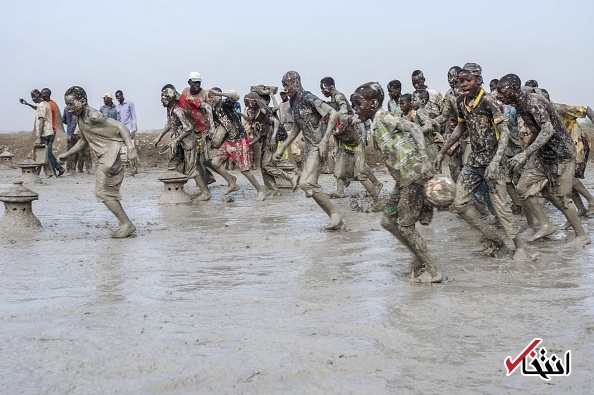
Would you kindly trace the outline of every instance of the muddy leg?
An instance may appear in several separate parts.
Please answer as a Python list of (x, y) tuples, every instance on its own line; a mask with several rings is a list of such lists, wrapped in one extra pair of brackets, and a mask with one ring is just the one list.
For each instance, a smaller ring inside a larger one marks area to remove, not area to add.
[(574, 230), (576, 234), (575, 239), (568, 243), (567, 242), (568, 246), (573, 247), (582, 247), (591, 243), (590, 239), (583, 229), (581, 222), (578, 216), (576, 211), (570, 206), (562, 201), (562, 199), (547, 192), (543, 190), (543, 196), (552, 203), (555, 207), (561, 211), (570, 223)]
[(334, 204), (330, 200), (328, 196), (322, 192), (313, 192), (312, 197), (316, 202), (326, 213), (330, 218), (330, 223), (323, 229), (328, 230), (344, 230), (345, 226), (343, 221), (344, 213), (338, 210)]
[(209, 160), (205, 162), (206, 167), (211, 169), (224, 178), (228, 185), (228, 189), (222, 195), (226, 195), (232, 192), (240, 189), (236, 183), (236, 178), (228, 173), (222, 165), (215, 166), (213, 162)]
[(112, 232), (111, 237), (116, 238), (124, 238), (130, 236), (134, 232), (136, 228), (127, 215), (123, 209), (119, 200), (107, 200), (103, 202), (111, 212), (115, 215), (118, 220), (120, 225), (118, 230)]
[(258, 182), (253, 174), (248, 170), (244, 170), (246, 171), (242, 171), (242, 173), (255, 188), (256, 189), (258, 194), (256, 200), (259, 201), (263, 201), (265, 198), (265, 190)]
[(585, 211), (584, 215), (587, 216), (594, 214), (594, 197), (583, 184), (580, 179), (574, 177), (573, 182), (573, 188), (588, 201), (588, 207)]

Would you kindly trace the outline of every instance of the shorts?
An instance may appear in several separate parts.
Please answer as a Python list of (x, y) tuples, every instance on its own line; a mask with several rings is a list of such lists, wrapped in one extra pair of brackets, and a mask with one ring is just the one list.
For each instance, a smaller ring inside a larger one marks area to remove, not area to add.
[(425, 202), (424, 195), (424, 188), (425, 182), (422, 180), (418, 180), (405, 187), (400, 187), (396, 185), (390, 195), (384, 210), (384, 215), (391, 217), (397, 216), (397, 223), (401, 226), (407, 227), (413, 225), (424, 216), (432, 212), (432, 207)]
[(96, 171), (96, 188), (95, 192), (97, 198), (101, 203), (109, 200), (121, 200), (120, 189), (124, 176), (124, 170), (119, 154), (114, 163), (110, 166), (99, 161)]
[(240, 172), (249, 171), (252, 165), (250, 151), (249, 140), (247, 136), (244, 139), (234, 142), (227, 140), (224, 141), (222, 145), (218, 150), (215, 156), (218, 159), (222, 162), (228, 159), (230, 159), (238, 165)]
[(575, 163), (571, 161), (562, 162), (558, 164), (543, 163), (536, 153), (529, 159), (527, 164), (523, 171), (516, 187), (516, 191), (521, 198), (525, 199), (531, 196), (536, 196), (542, 191), (543, 195), (547, 194), (564, 199), (569, 199), (573, 186), (573, 180), (575, 169)]

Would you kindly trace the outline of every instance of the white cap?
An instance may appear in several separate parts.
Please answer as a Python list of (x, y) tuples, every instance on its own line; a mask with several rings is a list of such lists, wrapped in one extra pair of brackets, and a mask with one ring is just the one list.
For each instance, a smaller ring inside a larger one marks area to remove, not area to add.
[(101, 98), (105, 98), (106, 97), (112, 99), (113, 99), (112, 95), (109, 93), (105, 93), (105, 94), (101, 96)]
[(198, 81), (201, 81), (201, 77), (200, 73), (196, 72), (191, 72), (189, 75), (188, 79), (196, 82)]

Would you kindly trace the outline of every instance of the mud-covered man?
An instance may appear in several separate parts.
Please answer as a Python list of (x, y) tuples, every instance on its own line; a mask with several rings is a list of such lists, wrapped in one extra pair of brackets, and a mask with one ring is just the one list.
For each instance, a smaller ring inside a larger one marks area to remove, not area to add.
[(384, 91), (377, 82), (370, 82), (357, 87), (352, 99), (356, 113), (362, 121), (373, 120), (372, 129), (373, 137), (379, 147), (387, 167), (395, 182), (395, 186), (386, 205), (381, 225), (409, 249), (414, 256), (410, 274), (413, 281), (424, 283), (440, 283), (443, 277), (427, 248), (426, 243), (415, 227), (415, 223), (421, 220), (427, 209), (424, 197), (425, 180), (433, 176), (433, 169), (426, 152), (423, 134), (418, 126), (382, 109)]
[[(458, 114), (457, 99), (458, 95), (457, 91), (458, 79), (458, 74), (461, 70), (461, 66), (453, 66), (448, 70), (447, 77), (450, 88), (446, 93), (443, 101), (440, 115), (434, 119), (439, 125), (446, 124), (446, 132), (444, 135), (444, 139), (452, 132), (457, 124)], [(448, 165), (452, 179), (456, 181), (463, 166), (462, 160), (463, 152), (463, 145), (460, 138), (447, 153), (450, 157)]]
[[(215, 87), (210, 90), (210, 103), (212, 107), (215, 129), (224, 128), (224, 140), (212, 162), (215, 169), (219, 170), (227, 160), (231, 160), (236, 163), (242, 173), (255, 188), (257, 192), (257, 200), (261, 201), (265, 199), (265, 190), (258, 182), (250, 170), (252, 165), (249, 146), (251, 146), (246, 132), (243, 127), (239, 113), (235, 109), (235, 103), (239, 100), (239, 96), (236, 92), (222, 93), (221, 89)], [(228, 189), (224, 194), (240, 189), (237, 187)]]
[(196, 148), (196, 136), (194, 132), (194, 126), (191, 120), (183, 109), (179, 105), (180, 95), (172, 85), (166, 85), (161, 92), (161, 103), (167, 110), (167, 122), (162, 131), (152, 143), (156, 148), (164, 135), (170, 132), (172, 139), (167, 146), (171, 156), (168, 166), (168, 170), (175, 170), (185, 175), (190, 179), (195, 179), (198, 185), (201, 178), (197, 169), (198, 164)]
[(345, 198), (344, 188), (349, 184), (351, 179), (359, 181), (365, 188), (373, 199), (374, 204), (378, 204), (378, 196), (382, 186), (373, 173), (370, 167), (366, 165), (364, 147), (362, 136), (364, 125), (354, 116), (354, 112), (345, 95), (337, 90), (335, 86), (335, 80), (331, 77), (324, 77), (320, 83), (320, 88), (323, 95), (331, 99), (329, 103), (340, 115), (333, 133), (334, 145), (332, 156), (335, 160), (334, 174), (337, 184), (337, 190), (328, 196), (335, 198)]
[(524, 150), (510, 159), (509, 167), (513, 170), (524, 168), (516, 187), (517, 193), (526, 203), (540, 224), (538, 231), (532, 237), (532, 241), (556, 232), (557, 228), (551, 224), (538, 202), (539, 193), (563, 213), (574, 229), (576, 234), (575, 239), (569, 243), (571, 247), (582, 247), (590, 243), (590, 239), (584, 231), (576, 212), (569, 204), (572, 191), (575, 166), (576, 148), (569, 133), (563, 124), (561, 119), (551, 103), (542, 95), (522, 91), (520, 78), (514, 74), (508, 74), (501, 78), (498, 84), (498, 99), (504, 103), (515, 107), (518, 115), (523, 119), (524, 125), (531, 131), (531, 140)]
[[(303, 134), (305, 148), (303, 169), (299, 186), (305, 192), (306, 196), (314, 199), (330, 218), (330, 223), (323, 228), (327, 230), (345, 230), (346, 226), (343, 221), (344, 213), (337, 209), (323, 190), (318, 181), (322, 168), (322, 162), (326, 159), (329, 140), (339, 114), (329, 105), (310, 92), (303, 89), (300, 75), (295, 71), (289, 71), (282, 77), (282, 85), (290, 99), (290, 103), (295, 122)], [(280, 158), (284, 151), (298, 135), (293, 130), (282, 145), (277, 150), (275, 158)], [(327, 114), (329, 114), (327, 127), (324, 132), (322, 119)]]
[(120, 189), (124, 176), (124, 169), (119, 155), (121, 146), (126, 144), (130, 165), (138, 166), (138, 158), (129, 131), (124, 124), (110, 118), (106, 118), (98, 111), (88, 105), (87, 95), (83, 88), (74, 85), (65, 92), (65, 101), (67, 110), (76, 116), (81, 135), (79, 142), (65, 153), (59, 156), (60, 161), (64, 161), (70, 156), (79, 152), (88, 145), (97, 157), (96, 180), (96, 195), (99, 201), (103, 202), (119, 221), (119, 229), (110, 235), (115, 238), (122, 238), (130, 236), (136, 228), (123, 209), (120, 202)]
[(513, 215), (507, 204), (506, 180), (501, 171), (502, 160), (509, 138), (509, 131), (499, 105), (496, 98), (486, 93), (482, 87), (482, 68), (477, 63), (466, 63), (459, 74), (460, 87), (463, 94), (457, 99), (459, 119), (458, 124), (438, 154), (435, 163), (437, 168), (441, 169), (441, 163), (446, 152), (461, 136), (468, 132), (471, 146), (471, 153), (457, 181), (455, 198), (453, 204), (454, 210), (468, 223), (482, 234), (487, 239), (493, 242), (496, 249), (506, 250), (504, 241), (496, 232), (494, 228), (483, 222), (475, 208), (470, 205), (474, 194), (479, 188), (482, 182), (486, 179), (488, 185), (489, 195), (493, 204), (496, 216), (504, 229), (506, 236), (513, 241), (516, 248), (514, 259), (526, 259), (526, 253), (518, 233)]
[(402, 87), (401, 81), (397, 80), (393, 80), (388, 83), (387, 88), (388, 95), (390, 99), (388, 102), (388, 110), (398, 116), (402, 116), (402, 112), (399, 103), (401, 95), (401, 91)]
[(418, 124), (423, 133), (425, 141), (425, 148), (431, 162), (435, 160), (438, 150), (434, 140), (442, 137), (439, 133), (439, 124), (431, 118), (426, 107), (429, 101), (429, 95), (428, 91), (424, 89), (413, 91), (412, 96), (412, 107), (415, 111), (414, 123)]

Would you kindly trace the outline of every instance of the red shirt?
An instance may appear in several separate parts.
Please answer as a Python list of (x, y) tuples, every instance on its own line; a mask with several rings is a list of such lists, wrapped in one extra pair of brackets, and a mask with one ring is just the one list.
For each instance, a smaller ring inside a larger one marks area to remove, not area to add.
[(184, 109), (189, 116), (193, 122), (195, 127), (195, 132), (202, 133), (209, 130), (209, 123), (207, 115), (205, 109), (200, 108), (202, 101), (197, 97), (192, 95), (188, 92), (182, 94), (179, 102), (179, 106)]
[(57, 127), (57, 115), (58, 109), (57, 105), (54, 101), (50, 100), (49, 99), (48, 103), (51, 109), (52, 117), (52, 126), (54, 133), (56, 133)]

